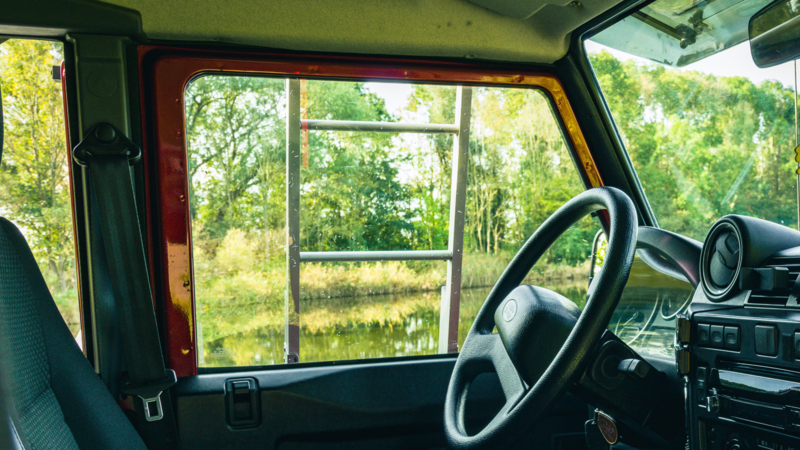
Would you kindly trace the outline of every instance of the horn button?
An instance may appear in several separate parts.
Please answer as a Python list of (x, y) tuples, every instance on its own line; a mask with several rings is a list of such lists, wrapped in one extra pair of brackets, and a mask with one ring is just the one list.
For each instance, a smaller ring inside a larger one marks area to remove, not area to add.
[(547, 368), (563, 345), (581, 314), (580, 310), (574, 302), (550, 290), (535, 286), (523, 285), (514, 289), (497, 308), (494, 316), (497, 329), (506, 350), (517, 371), (528, 385), (533, 385)]

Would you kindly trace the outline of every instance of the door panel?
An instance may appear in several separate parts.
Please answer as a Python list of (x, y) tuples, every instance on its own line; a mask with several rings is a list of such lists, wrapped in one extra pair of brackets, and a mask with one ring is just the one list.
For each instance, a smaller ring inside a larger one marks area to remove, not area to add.
[[(390, 362), (208, 374), (182, 378), (177, 387), (177, 415), (183, 448), (245, 449), (249, 448), (286, 449), (429, 449), (447, 447), (443, 432), (443, 407), (448, 383), (455, 361), (454, 357), (425, 360)], [(568, 393), (518, 446), (530, 447), (536, 442), (538, 448), (569, 449), (586, 448), (581, 432), (587, 416), (587, 405)], [(260, 408), (260, 422), (254, 429), (235, 429), (230, 427), (226, 418), (225, 382), (233, 378), (254, 378), (258, 383)], [(471, 390), (467, 408), (468, 428), (479, 428), (490, 420), (505, 400), (495, 374), (477, 378)]]

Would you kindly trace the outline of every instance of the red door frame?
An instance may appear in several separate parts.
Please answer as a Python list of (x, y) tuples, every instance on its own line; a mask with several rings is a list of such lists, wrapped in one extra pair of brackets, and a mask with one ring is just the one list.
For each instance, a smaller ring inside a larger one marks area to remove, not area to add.
[(584, 180), (589, 187), (599, 187), (603, 183), (560, 80), (554, 74), (518, 69), (496, 68), (488, 65), (389, 58), (350, 56), (238, 53), (142, 46), (139, 50), (140, 87), (143, 122), (143, 148), (146, 161), (146, 180), (150, 187), (148, 202), (151, 213), (151, 266), (160, 281), (160, 303), (163, 313), (163, 324), (166, 330), (167, 364), (180, 376), (196, 375), (198, 370), (190, 221), (184, 92), (189, 81), (200, 73), (250, 74), (373, 81), (386, 80), (537, 88), (549, 96)]

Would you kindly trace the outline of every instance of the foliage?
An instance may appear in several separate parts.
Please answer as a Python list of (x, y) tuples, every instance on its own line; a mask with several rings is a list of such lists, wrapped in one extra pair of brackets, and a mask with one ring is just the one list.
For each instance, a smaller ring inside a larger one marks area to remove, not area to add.
[[(796, 226), (794, 164), (785, 143), (793, 141), (793, 91), (775, 82), (754, 83), (744, 78), (715, 76), (629, 61), (623, 62), (604, 52), (589, 56), (631, 158), (662, 227), (701, 240), (712, 220), (729, 213), (749, 214)], [(209, 75), (194, 80), (185, 93), (197, 309), (206, 343), (221, 342), (247, 330), (281, 329), (286, 282), (285, 258), (286, 81), (277, 78)], [(304, 131), (301, 182), (301, 249), (309, 251), (445, 249), (448, 237), (453, 136), (445, 134), (415, 136), (381, 133)], [(463, 288), (491, 286), (516, 251), (557, 207), (584, 189), (546, 97), (534, 90), (474, 87), (469, 148)], [(68, 153), (65, 145), (60, 89), (46, 69), (60, 60), (60, 46), (52, 42), (11, 40), (3, 44), (0, 68), (6, 123), (5, 157), (0, 168), (1, 211), (21, 226), (66, 318), (75, 329), (78, 321), (68, 184)], [(444, 284), (445, 264), (440, 262), (388, 263), (303, 264), (301, 277), (303, 301), (300, 324), (304, 333), (323, 335), (333, 329), (406, 326), (410, 320), (438, 320), (439, 288)], [(455, 123), (456, 87), (414, 85), (404, 109), (391, 114), (383, 101), (365, 83), (305, 80), (301, 88), (304, 119)], [(597, 223), (589, 217), (568, 229), (530, 277), (540, 284), (581, 285)], [(391, 300), (369, 298), (373, 294), (412, 295)]]
[[(197, 308), (206, 353), (227, 352), (224, 342), (236, 342), (243, 333), (276, 333), (273, 351), (277, 351), (283, 324), (286, 275), (281, 238), (285, 225), (286, 81), (251, 77), (209, 76), (195, 80), (187, 91), (187, 135), (189, 147)], [(302, 142), (300, 248), (305, 251), (447, 249), (454, 136), (442, 134), (408, 137), (388, 133), (303, 131)], [(536, 90), (473, 88), (472, 124), (470, 135), (463, 288), (492, 286), (520, 246), (551, 212), (583, 189), (547, 99)], [(413, 317), (437, 323), (440, 289), (445, 283), (445, 262), (388, 262), (380, 263), (302, 264), (301, 269), (301, 332), (317, 336), (331, 330), (402, 326)], [(302, 80), (300, 94), (303, 119), (455, 123), (456, 88), (449, 86), (414, 86), (407, 106), (396, 117), (387, 112), (384, 102), (362, 83)], [(585, 265), (596, 223), (588, 219), (571, 228), (531, 276), (541, 284), (564, 279), (581, 285), (589, 269)], [(262, 353), (247, 350), (234, 358), (254, 358)]]
[[(394, 262), (304, 264), (301, 268), (301, 330), (308, 334), (317, 334), (339, 329), (400, 326), (410, 317), (426, 312), (437, 321), (441, 287), (445, 281), (446, 263), (420, 261)], [(284, 261), (265, 262), (258, 254), (258, 235), (250, 236), (238, 229), (231, 229), (217, 248), (217, 257), (208, 260), (203, 253), (195, 254), (196, 290), (203, 295), (198, 296), (197, 314), (203, 327), (202, 338), (208, 344), (231, 336), (269, 329), (280, 335), (284, 322), (284, 301), (286, 282)], [(465, 254), (462, 285), (466, 289), (490, 287), (495, 283), (513, 255), (476, 252)], [(588, 265), (568, 268), (546, 265), (531, 273), (527, 282), (561, 291), (565, 286), (585, 288)], [(229, 256), (252, 255), (247, 264), (240, 264)], [(468, 310), (461, 315), (469, 321), (477, 311)]]
[[(306, 132), (304, 166), (301, 172), (301, 249), (310, 251), (440, 249), (447, 246), (453, 135), (433, 134), (420, 140), (402, 139), (394, 134), (354, 132)], [(279, 236), (283, 227), (285, 163), (285, 81), (268, 78), (209, 76), (196, 80), (187, 91), (187, 118), (195, 245), (212, 255), (229, 228), (237, 228), (263, 236), (266, 256), (280, 252), (280, 245), (270, 245), (270, 236)], [(552, 211), (583, 189), (547, 100), (537, 90), (474, 88), (468, 178), (466, 248), (494, 254), (517, 249)], [(303, 83), (304, 118), (384, 122), (398, 120), (387, 112), (383, 100), (358, 83), (309, 80)], [(430, 123), (454, 123), (456, 88), (444, 86), (415, 86), (405, 110)], [(584, 261), (589, 254), (585, 243), (596, 225), (584, 222), (567, 233), (570, 237), (548, 258), (574, 265)]]
[(661, 227), (702, 241), (713, 220), (730, 213), (760, 217), (792, 227), (797, 225), (794, 170), (796, 166), (791, 151), (794, 141), (794, 91), (772, 80), (757, 85), (743, 77), (721, 77), (690, 71), (671, 70), (659, 65), (618, 60), (606, 51), (589, 56), (634, 166)]
[(66, 145), (60, 84), (53, 81), (49, 68), (61, 62), (61, 45), (55, 42), (24, 40), (9, 40), (0, 47), (0, 84), (2, 88), (5, 139), (2, 163), (0, 167), (0, 212), (18, 225), (26, 237), (43, 274), (53, 292), (57, 304), (72, 330), (76, 334), (80, 323), (77, 310), (76, 279), (68, 178), (69, 151)]

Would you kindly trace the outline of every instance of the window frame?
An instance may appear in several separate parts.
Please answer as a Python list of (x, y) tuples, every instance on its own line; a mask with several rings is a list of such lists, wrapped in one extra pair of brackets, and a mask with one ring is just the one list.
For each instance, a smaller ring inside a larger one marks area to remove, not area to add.
[(601, 128), (604, 134), (608, 137), (610, 149), (627, 181), (632, 198), (641, 216), (642, 225), (660, 228), (656, 216), (648, 199), (622, 139), (617, 125), (606, 100), (585, 48), (585, 41), (636, 11), (643, 8), (656, 0), (624, 0), (619, 4), (580, 27), (571, 34), (569, 50), (566, 59), (570, 56), (575, 62), (572, 67), (578, 72), (586, 89), (592, 107), (597, 112), (594, 127)]
[(64, 117), (65, 137), (65, 141), (69, 154), (68, 173), (71, 216), (73, 231), (72, 235), (74, 247), (74, 255), (76, 263), (76, 286), (78, 307), (80, 323), (80, 330), (79, 332), (80, 340), (79, 344), (82, 352), (85, 356), (94, 355), (95, 351), (87, 349), (87, 344), (92, 342), (93, 338), (87, 338), (86, 327), (88, 324), (85, 318), (85, 309), (83, 295), (83, 271), (80, 263), (81, 259), (79, 243), (79, 227), (76, 200), (75, 179), (75, 173), (76, 169), (75, 164), (71, 159), (71, 149), (73, 148), (70, 135), (70, 130), (68, 92), (67, 80), (66, 57), (58, 67), (59, 82), (60, 86)]
[[(199, 76), (209, 74), (243, 75), (336, 80), (341, 81), (405, 81), (434, 84), (532, 88), (540, 90), (550, 102), (554, 117), (561, 126), (566, 143), (585, 186), (590, 188), (604, 185), (561, 81), (552, 73), (465, 63), (354, 56), (231, 53), (219, 51), (171, 49), (153, 46), (139, 46), (140, 91), (143, 120), (143, 151), (147, 160), (145, 174), (151, 214), (152, 275), (157, 278), (156, 301), (162, 312), (168, 366), (175, 370), (179, 377), (198, 374), (198, 362), (190, 215), (184, 93), (190, 81)], [(290, 366), (328, 365), (342, 362), (297, 363)], [(289, 365), (275, 365), (281, 369)]]

